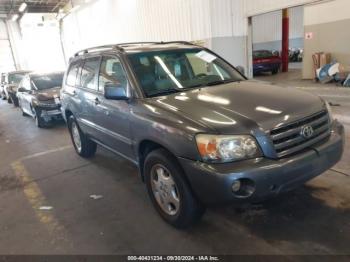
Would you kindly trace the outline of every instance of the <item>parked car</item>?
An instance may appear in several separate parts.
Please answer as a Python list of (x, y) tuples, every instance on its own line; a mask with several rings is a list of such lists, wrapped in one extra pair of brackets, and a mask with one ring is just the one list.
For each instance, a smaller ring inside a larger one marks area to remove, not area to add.
[(5, 73), (1, 73), (0, 91), (0, 98), (4, 100), (6, 99), (4, 89), (5, 84), (7, 81), (7, 74)]
[(30, 73), (30, 71), (14, 71), (16, 72), (12, 72), (8, 73), (7, 78), (8, 82), (4, 85), (4, 91), (7, 101), (17, 107), (18, 105), (18, 100), (16, 95), (18, 86), (19, 84), (26, 74)]
[(276, 74), (279, 72), (281, 65), (281, 59), (278, 55), (274, 55), (271, 51), (267, 50), (256, 50), (258, 51), (253, 51), (253, 71), (254, 75), (265, 72), (271, 72), (272, 74)]
[(172, 225), (180, 228), (189, 226), (199, 219), (207, 206), (228, 203), (239, 204), (260, 201), (293, 189), (329, 169), (341, 159), (344, 146), (344, 127), (332, 115), (328, 104), (318, 97), (301, 91), (282, 88), (247, 79), (221, 57), (207, 49), (184, 42), (122, 44), (85, 50), (76, 54), (71, 60), (61, 89), (62, 113), (67, 122), (75, 150), (80, 156), (88, 158), (94, 155), (98, 144), (128, 159), (139, 168), (141, 177), (145, 183), (152, 202), (162, 218)]
[(60, 108), (61, 105), (60, 100), (60, 91), (62, 84), (64, 72), (53, 72), (51, 73), (31, 73), (25, 76), (21, 82), (17, 91), (19, 106), (22, 111), (23, 116), (31, 116), (35, 119), (36, 125), (40, 128), (47, 126), (54, 120), (62, 119)]

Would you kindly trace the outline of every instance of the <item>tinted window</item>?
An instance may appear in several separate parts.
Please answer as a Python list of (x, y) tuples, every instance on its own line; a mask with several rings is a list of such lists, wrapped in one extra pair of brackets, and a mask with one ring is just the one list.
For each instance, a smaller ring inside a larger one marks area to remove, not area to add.
[(59, 74), (54, 74), (44, 75), (40, 76), (32, 77), (32, 83), (35, 88), (35, 89), (39, 90), (52, 89), (50, 88), (61, 87), (62, 85), (63, 77), (63, 73), (57, 73)]
[(76, 81), (78, 70), (79, 63), (77, 62), (72, 64), (67, 75), (66, 84), (70, 86), (74, 86), (76, 85)]
[(205, 50), (196, 48), (197, 49), (183, 49), (159, 51), (130, 54), (129, 57), (134, 71), (146, 95), (150, 97), (176, 92), (180, 92), (185, 89), (198, 87), (202, 86), (217, 85), (221, 83), (240, 81), (245, 80), (233, 67), (215, 55)]
[(105, 84), (108, 83), (112, 85), (113, 86), (122, 86), (126, 88), (127, 84), (127, 78), (122, 66), (122, 65), (119, 59), (114, 57), (103, 57), (103, 59), (101, 65), (99, 76), (99, 90), (103, 92)]
[(98, 67), (99, 67), (100, 59), (99, 57), (96, 57), (92, 58), (86, 59), (82, 69), (81, 76), (81, 86), (85, 88), (96, 90), (97, 90), (96, 79), (96, 75)]

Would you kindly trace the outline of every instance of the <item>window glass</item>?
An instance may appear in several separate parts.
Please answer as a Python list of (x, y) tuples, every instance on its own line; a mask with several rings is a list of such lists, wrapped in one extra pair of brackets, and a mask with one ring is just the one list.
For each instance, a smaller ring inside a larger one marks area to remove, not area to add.
[(95, 79), (96, 79), (96, 73), (99, 66), (100, 60), (100, 58), (99, 57), (96, 57), (92, 58), (86, 59), (82, 69), (81, 76), (81, 82), (80, 86), (81, 86), (84, 88), (92, 89), (93, 90), (97, 90), (97, 87)]
[(8, 79), (10, 84), (19, 84), (23, 78), (24, 78), (25, 74), (16, 73), (14, 74), (9, 74)]
[(103, 92), (105, 84), (108, 83), (112, 85), (113, 86), (121, 86), (125, 88), (126, 88), (127, 84), (127, 78), (122, 66), (122, 65), (119, 59), (114, 57), (103, 57), (99, 77), (99, 90)]
[(37, 75), (39, 76), (32, 77), (32, 83), (35, 88), (35, 89), (39, 90), (52, 89), (50, 88), (61, 87), (62, 85), (63, 73), (54, 73), (56, 74), (41, 75)]
[(77, 61), (76, 63), (72, 64), (69, 70), (66, 81), (66, 84), (70, 86), (74, 86), (76, 85), (76, 81), (78, 70), (79, 63)]
[(271, 51), (265, 50), (260, 50), (258, 51), (254, 51), (253, 54), (253, 58), (256, 59), (260, 59), (269, 58), (273, 57), (273, 55)]
[(31, 86), (30, 79), (31, 78), (27, 77), (21, 82), (22, 87), (27, 90), (31, 90), (32, 89)]
[(196, 48), (197, 49), (184, 49), (144, 52), (129, 55), (132, 67), (145, 94), (149, 97), (162, 95), (172, 93), (181, 92), (186, 89), (192, 88), (196, 88), (204, 86), (213, 86), (225, 83), (245, 80), (233, 67), (215, 55), (205, 50)]

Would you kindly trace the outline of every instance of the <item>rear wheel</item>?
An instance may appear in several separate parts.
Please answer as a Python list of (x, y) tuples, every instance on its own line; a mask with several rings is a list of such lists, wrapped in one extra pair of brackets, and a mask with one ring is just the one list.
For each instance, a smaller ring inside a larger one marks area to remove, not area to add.
[(70, 116), (68, 120), (68, 126), (72, 141), (75, 149), (77, 153), (81, 156), (85, 158), (89, 158), (95, 155), (97, 147), (96, 143), (89, 139), (80, 129), (77, 123), (77, 122), (73, 116)]
[(180, 228), (186, 228), (197, 222), (202, 216), (205, 210), (204, 206), (195, 198), (186, 180), (182, 170), (174, 156), (164, 149), (157, 149), (148, 154), (146, 158), (144, 168), (145, 180), (150, 198), (155, 208), (164, 220), (175, 227)]
[(279, 72), (279, 69), (277, 68), (272, 70), (272, 74), (275, 75)]

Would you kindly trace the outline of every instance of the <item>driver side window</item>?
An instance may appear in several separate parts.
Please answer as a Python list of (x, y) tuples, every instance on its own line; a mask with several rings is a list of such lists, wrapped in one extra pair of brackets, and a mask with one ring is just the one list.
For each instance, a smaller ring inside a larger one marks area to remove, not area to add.
[(121, 63), (119, 59), (115, 57), (103, 57), (100, 69), (99, 78), (99, 91), (103, 92), (104, 88), (107, 83), (111, 85), (112, 86), (120, 86), (126, 89), (127, 85), (127, 78)]

